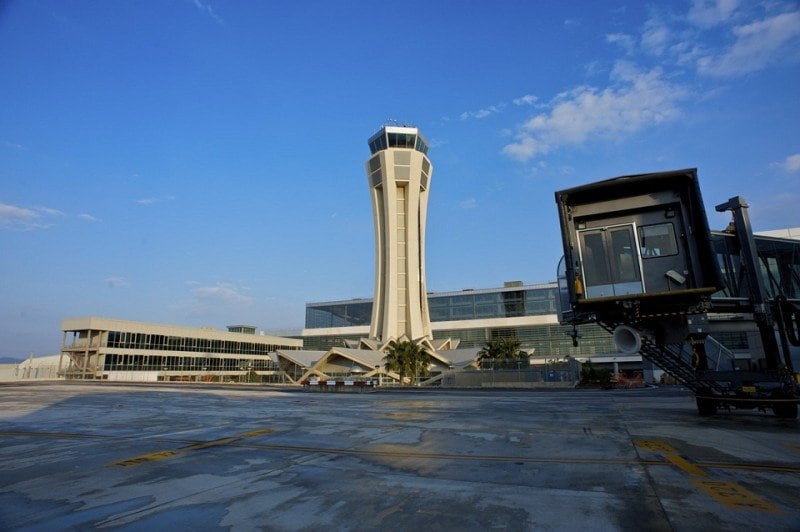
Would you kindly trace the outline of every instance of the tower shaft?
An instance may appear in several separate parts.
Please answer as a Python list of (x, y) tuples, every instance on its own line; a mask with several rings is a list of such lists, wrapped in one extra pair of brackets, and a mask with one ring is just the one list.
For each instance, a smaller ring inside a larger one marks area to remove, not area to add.
[(425, 233), (428, 191), (432, 167), (427, 157), (427, 143), (416, 128), (385, 126), (370, 139), (370, 147), (373, 154), (366, 164), (372, 202), (375, 232), (375, 290), (370, 331), (370, 338), (385, 342), (403, 337), (414, 340), (431, 337), (430, 323), (425, 283)]

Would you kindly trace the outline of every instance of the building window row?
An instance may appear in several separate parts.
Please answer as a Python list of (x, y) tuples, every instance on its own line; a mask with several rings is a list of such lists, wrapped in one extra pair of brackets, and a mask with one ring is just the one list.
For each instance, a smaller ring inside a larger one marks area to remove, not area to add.
[(220, 353), (233, 354), (260, 354), (265, 355), (278, 349), (297, 349), (296, 347), (273, 344), (268, 344), (211, 339), (124, 332), (116, 331), (108, 331), (107, 347), (129, 349), (146, 349), (171, 351)]
[(270, 359), (244, 359), (217, 357), (187, 357), (163, 355), (115, 354), (106, 354), (103, 366), (104, 371), (180, 371), (195, 372), (206, 371), (210, 372), (223, 371), (277, 371), (277, 365)]
[[(443, 321), (497, 318), (555, 314), (557, 310), (556, 301), (557, 289), (548, 287), (526, 290), (483, 293), (467, 293), (449, 296), (434, 295), (427, 297), (431, 322)], [(372, 301), (365, 302), (326, 304), (307, 306), (306, 313), (306, 328), (345, 327), (349, 326), (368, 325), (371, 319)]]

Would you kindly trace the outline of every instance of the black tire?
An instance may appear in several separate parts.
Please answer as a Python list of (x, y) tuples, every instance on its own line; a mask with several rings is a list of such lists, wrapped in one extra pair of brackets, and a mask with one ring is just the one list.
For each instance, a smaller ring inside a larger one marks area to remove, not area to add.
[(705, 417), (712, 416), (716, 414), (717, 408), (716, 404), (713, 399), (702, 397), (697, 397), (696, 402), (698, 410), (699, 415)]
[(777, 402), (772, 404), (772, 409), (775, 416), (782, 419), (796, 419), (798, 416), (798, 406), (797, 402), (781, 401), (783, 402)]

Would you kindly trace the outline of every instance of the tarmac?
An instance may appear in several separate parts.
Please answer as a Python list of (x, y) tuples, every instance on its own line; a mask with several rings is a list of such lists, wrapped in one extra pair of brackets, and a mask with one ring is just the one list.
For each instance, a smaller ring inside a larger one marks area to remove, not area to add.
[(737, 411), (699, 418), (690, 392), (678, 387), (619, 390), (381, 390), (370, 393), (324, 393), (256, 386), (91, 384), (61, 383), (0, 385), (0, 530), (58, 530), (107, 528), (131, 530), (489, 530), (800, 530), (800, 424), (755, 411)]

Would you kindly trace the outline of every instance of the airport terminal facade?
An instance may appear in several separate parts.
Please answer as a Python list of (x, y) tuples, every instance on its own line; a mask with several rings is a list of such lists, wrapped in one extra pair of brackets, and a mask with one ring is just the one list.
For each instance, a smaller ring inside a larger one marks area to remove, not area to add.
[(125, 381), (208, 381), (241, 380), (254, 377), (260, 382), (281, 382), (280, 375), (274, 356), (277, 350), (291, 351), (302, 349), (302, 340), (256, 333), (256, 327), (244, 325), (229, 326), (227, 332), (208, 328), (196, 328), (95, 317), (66, 319), (62, 323), (63, 336), (59, 364), (59, 373), (67, 379), (91, 379)]
[[(623, 363), (632, 362), (638, 357), (624, 357), (618, 354), (611, 337), (604, 329), (594, 325), (582, 325), (578, 327), (581, 339), (578, 347), (574, 347), (569, 333), (573, 327), (559, 324), (557, 316), (558, 288), (556, 282), (531, 285), (516, 281), (504, 283), (503, 287), (465, 290), (450, 292), (428, 292), (428, 303), (434, 340), (450, 338), (460, 340), (458, 348), (476, 350), (492, 339), (504, 337), (516, 338), (522, 343), (522, 349), (539, 358), (563, 359), (569, 356), (580, 359), (595, 358), (599, 363), (609, 357)], [(372, 299), (350, 299), (352, 300), (307, 303), (305, 325), (302, 335), (305, 350), (324, 350), (357, 340), (367, 334), (372, 310)]]

